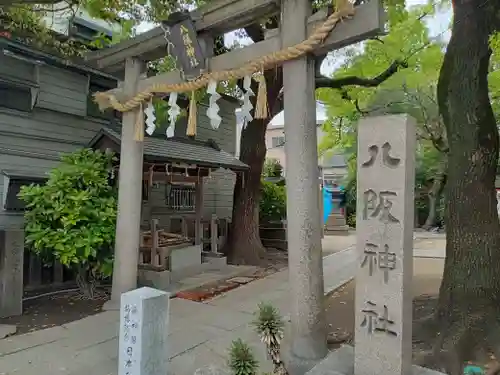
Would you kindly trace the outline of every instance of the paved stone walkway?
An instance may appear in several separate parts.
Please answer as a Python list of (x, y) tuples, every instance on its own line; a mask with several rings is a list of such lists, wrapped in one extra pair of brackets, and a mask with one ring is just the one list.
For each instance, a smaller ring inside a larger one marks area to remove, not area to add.
[[(227, 362), (227, 352), (232, 340), (240, 337), (253, 347), (262, 365), (260, 370), (267, 371), (271, 370), (262, 344), (249, 323), (254, 319), (253, 313), (260, 301), (271, 301), (285, 317), (288, 313), (288, 271), (282, 271), (266, 278), (247, 284), (205, 303), (200, 303), (179, 299), (171, 299), (170, 314), (170, 352), (172, 373), (176, 375), (192, 375), (197, 368), (210, 364), (224, 367)], [(117, 375), (117, 337), (119, 316), (117, 312), (109, 311), (61, 326), (0, 340), (0, 375)], [(324, 258), (325, 291), (329, 292), (352, 278), (355, 271), (355, 238), (351, 234), (336, 242), (337, 237), (325, 237), (324, 248), (332, 253)], [(344, 246), (342, 251), (339, 242)]]

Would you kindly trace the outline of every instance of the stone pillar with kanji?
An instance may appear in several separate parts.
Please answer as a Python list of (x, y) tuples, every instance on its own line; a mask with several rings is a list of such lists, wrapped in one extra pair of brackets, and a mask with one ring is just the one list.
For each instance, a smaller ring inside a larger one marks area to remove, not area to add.
[(358, 261), (356, 277), (356, 290), (355, 375), (383, 374), (388, 375), (406, 375), (411, 373), (412, 357), (412, 287), (413, 253), (414, 187), (416, 133), (414, 120), (406, 115), (370, 117), (361, 120), (358, 127), (357, 182), (357, 243)]

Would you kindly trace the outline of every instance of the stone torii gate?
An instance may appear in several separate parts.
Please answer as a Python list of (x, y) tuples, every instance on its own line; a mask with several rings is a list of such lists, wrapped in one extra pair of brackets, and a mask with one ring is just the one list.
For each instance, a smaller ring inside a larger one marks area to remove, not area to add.
[[(314, 54), (319, 55), (383, 33), (384, 16), (379, 0), (373, 0), (344, 14), (353, 16), (335, 25), (334, 29), (308, 54), (283, 62), (286, 151), (287, 164), (291, 166), (286, 174), (287, 192), (288, 232), (292, 330), (290, 335), (289, 370), (291, 374), (303, 373), (327, 354), (323, 302), (324, 295), (318, 184)], [(332, 15), (327, 8), (312, 14), (311, 0), (215, 0), (193, 13), (194, 27), (207, 60), (205, 74), (237, 69), (249, 62), (303, 42)], [(140, 106), (125, 110), (117, 108), (111, 100), (102, 107), (111, 107), (124, 111), (123, 116), (119, 184), (118, 212), (111, 308), (118, 308), (121, 294), (137, 287), (137, 261), (140, 227), (143, 145), (134, 139), (134, 127)], [(146, 62), (166, 56), (165, 30), (160, 27), (106, 49), (90, 53), (86, 58), (99, 68), (115, 74), (125, 73), (122, 87), (104, 93), (122, 104), (152, 86), (182, 84), (184, 80), (180, 72), (175, 71), (148, 78), (143, 77)], [(280, 29), (268, 31), (265, 40), (218, 56), (213, 56), (213, 41), (216, 36), (254, 23), (266, 16), (274, 15), (280, 12), (281, 18)]]

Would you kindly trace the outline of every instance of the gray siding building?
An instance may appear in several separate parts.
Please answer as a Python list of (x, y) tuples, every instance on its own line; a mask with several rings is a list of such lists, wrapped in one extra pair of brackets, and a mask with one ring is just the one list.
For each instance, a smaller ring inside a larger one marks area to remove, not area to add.
[(0, 230), (22, 228), (22, 213), (18, 204), (12, 202), (15, 196), (9, 189), (18, 190), (20, 184), (29, 182), (30, 178), (37, 183), (44, 176), (46, 172), (57, 165), (60, 153), (67, 153), (86, 146), (99, 130), (110, 122), (110, 114), (96, 113), (96, 107), (89, 99), (90, 89), (108, 89), (116, 86), (116, 81), (111, 77), (88, 68), (65, 64), (62, 60), (31, 50), (24, 46), (4, 39), (0, 43), (3, 49), (0, 53), (0, 199)]
[[(0, 317), (21, 314), (21, 303), (24, 260), (23, 205), (16, 196), (22, 185), (43, 182), (48, 171), (58, 165), (60, 153), (68, 153), (96, 142), (96, 137), (107, 130), (119, 136), (121, 126), (117, 114), (111, 111), (102, 114), (92, 100), (93, 92), (108, 90), (117, 86), (116, 78), (83, 65), (78, 65), (31, 49), (17, 42), (0, 38)], [(203, 215), (209, 217), (213, 214), (230, 220), (232, 204), (235, 173), (227, 169), (238, 170), (240, 166), (247, 167), (235, 158), (236, 146), (235, 108), (238, 104), (235, 100), (221, 99), (219, 103), (223, 120), (218, 130), (211, 129), (203, 104), (198, 111), (198, 132), (195, 143), (188, 152), (192, 160), (210, 154), (213, 171), (210, 178), (206, 178), (204, 193)], [(156, 184), (148, 196), (148, 218), (157, 217), (162, 221), (162, 216), (170, 212), (166, 202), (165, 186)], [(154, 140), (158, 153), (172, 152), (172, 142), (159, 137)], [(166, 162), (185, 159), (182, 146), (177, 146), (177, 155), (170, 154), (165, 158)], [(176, 127), (176, 137), (185, 138), (185, 120), (180, 119)]]

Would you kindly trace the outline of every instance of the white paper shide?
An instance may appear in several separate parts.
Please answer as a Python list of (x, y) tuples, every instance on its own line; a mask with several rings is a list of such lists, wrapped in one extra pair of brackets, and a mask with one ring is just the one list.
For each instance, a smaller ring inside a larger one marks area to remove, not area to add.
[(148, 135), (152, 135), (156, 128), (156, 124), (155, 123), (156, 119), (154, 107), (152, 100), (150, 100), (147, 104), (144, 113), (146, 117), (145, 123), (146, 125), (146, 132)]
[(211, 80), (207, 87), (207, 92), (209, 95), (209, 106), (206, 112), (207, 116), (210, 119), (210, 123), (213, 129), (218, 129), (222, 120), (218, 113), (220, 109), (216, 101), (222, 96), (216, 92), (217, 87), (217, 81)]
[(169, 125), (166, 131), (166, 134), (167, 138), (171, 138), (174, 136), (175, 132), (175, 126), (177, 118), (180, 114), (181, 110), (177, 103), (178, 96), (177, 92), (171, 92), (169, 98), (168, 104), (170, 109), (166, 112), (168, 113)]
[(249, 98), (255, 95), (251, 88), (251, 84), (252, 80), (251, 76), (244, 76), (243, 87), (244, 91), (243, 100), (243, 104), (241, 108), (241, 113), (243, 121), (243, 125), (246, 129), (247, 124), (253, 120), (253, 116), (251, 114), (251, 110), (254, 108)]

